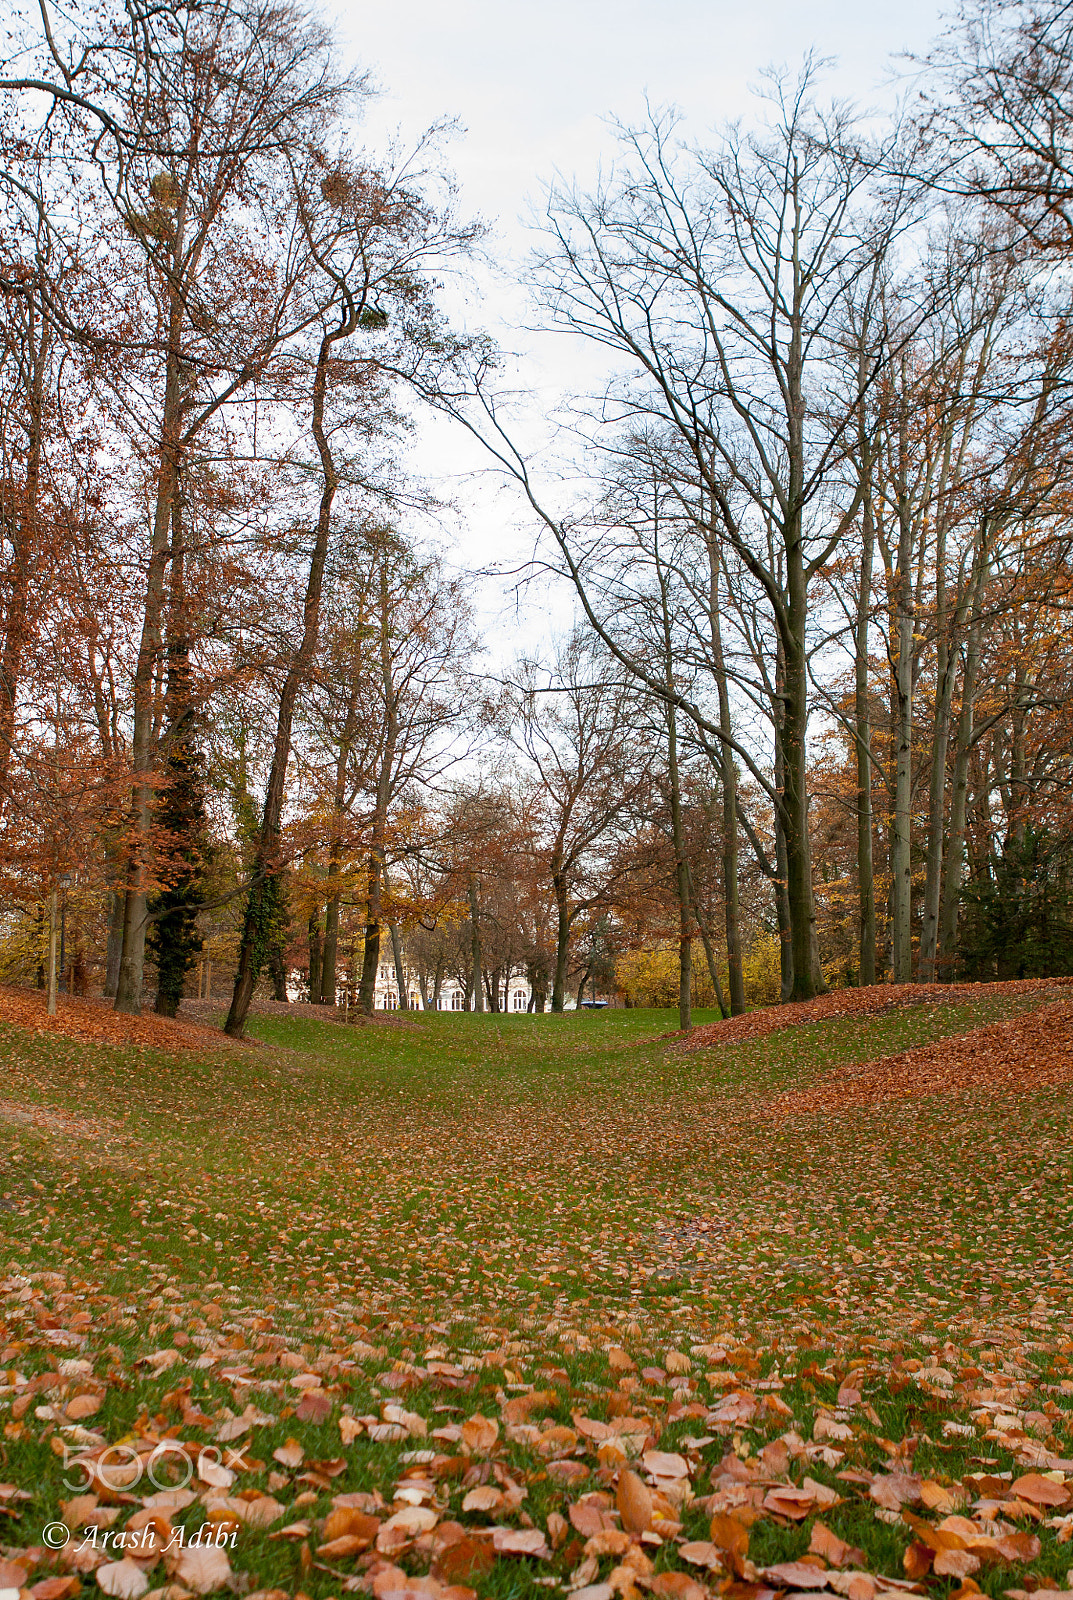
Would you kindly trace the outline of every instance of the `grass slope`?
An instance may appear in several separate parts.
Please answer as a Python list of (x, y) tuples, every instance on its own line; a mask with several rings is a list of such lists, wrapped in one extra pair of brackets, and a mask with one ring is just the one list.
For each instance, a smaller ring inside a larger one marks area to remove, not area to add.
[[(940, 1004), (828, 1020), (685, 1052), (667, 1032), (669, 1013), (611, 1012), (556, 1017), (428, 1015), (414, 1027), (351, 1028), (308, 1019), (253, 1017), (254, 1045), (238, 1049), (184, 1035), (181, 1051), (0, 1027), (7, 1076), (0, 1228), (6, 1262), (3, 1461), (16, 1588), (67, 1581), (40, 1544), (40, 1529), (75, 1492), (63, 1486), (63, 1449), (93, 1457), (123, 1440), (144, 1459), (162, 1437), (244, 1450), (233, 1485), (194, 1482), (200, 1500), (166, 1512), (192, 1527), (216, 1493), (237, 1534), (229, 1582), (325, 1596), (362, 1584), (382, 1598), (427, 1570), (490, 1594), (534, 1593), (537, 1583), (604, 1581), (690, 1597), (682, 1572), (731, 1594), (816, 1587), (808, 1573), (763, 1574), (807, 1552), (818, 1514), (873, 1575), (919, 1575), (938, 1593), (1065, 1585), (1068, 1457), (1070, 1242), (1073, 1233), (1068, 1074), (989, 1080), (996, 1024), (1049, 1004), (1030, 1048), (1071, 1036), (1069, 1001), (993, 987)], [(613, 1516), (627, 1454), (643, 1447), (680, 1459), (685, 1474), (642, 1473), (666, 1503), (663, 1541), (628, 1539)], [(400, 1484), (437, 1527), (343, 1534), (361, 1547), (322, 1557), (335, 1498), (366, 1497), (334, 1511), (386, 1519)], [(914, 1051), (958, 1068), (910, 1093), (913, 1057), (902, 1062), (899, 1090), (841, 1102), (845, 1069)], [(986, 1502), (974, 1538), (1027, 1537), (1001, 1556), (948, 1529), (946, 1556), (902, 1515), (941, 1517)], [(809, 1479), (840, 1500), (795, 1514), (763, 1507), (772, 1485)], [(530, 1521), (545, 1555), (490, 1554), (497, 1537)], [(242, 1508), (265, 1499), (281, 1507), (275, 1520), (253, 1527)], [(1052, 1490), (1010, 1490), (1036, 1467), (1051, 1474)], [(120, 1505), (122, 1489), (93, 1481), (99, 1512)], [(883, 1486), (893, 1470), (910, 1485), (905, 1503)], [(577, 1427), (577, 1415), (619, 1432), (602, 1439)], [(177, 1588), (198, 1589), (194, 1567), (170, 1574)], [(166, 1569), (148, 1565), (145, 1588), (167, 1583)], [(462, 1505), (471, 1489), (486, 1489), (487, 1509)]]

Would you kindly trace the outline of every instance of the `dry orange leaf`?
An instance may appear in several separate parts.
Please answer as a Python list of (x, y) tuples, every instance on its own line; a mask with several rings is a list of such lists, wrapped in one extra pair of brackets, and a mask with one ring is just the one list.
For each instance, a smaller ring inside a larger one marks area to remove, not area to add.
[(651, 1493), (639, 1476), (632, 1470), (624, 1468), (619, 1473), (616, 1502), (623, 1528), (628, 1532), (641, 1534), (651, 1526), (653, 1515), (653, 1506)]

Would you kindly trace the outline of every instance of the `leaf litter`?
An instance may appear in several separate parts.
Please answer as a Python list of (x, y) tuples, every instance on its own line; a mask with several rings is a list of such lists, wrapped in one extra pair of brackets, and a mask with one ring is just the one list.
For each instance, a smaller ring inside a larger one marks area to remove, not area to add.
[[(4, 1196), (11, 1263), (0, 1288), (3, 1341), (0, 1587), (34, 1600), (69, 1600), (83, 1587), (127, 1600), (182, 1600), (195, 1594), (441, 1596), (446, 1600), (551, 1589), (587, 1600), (842, 1595), (854, 1600), (1066, 1592), (1073, 1553), (1067, 1149), (1062, 1167), (1069, 1016), (1058, 1001), (1031, 1016), (828, 1073), (782, 1093), (639, 1085), (609, 1123), (609, 1096), (586, 1099), (572, 1082), (544, 1085), (552, 1106), (485, 1099), (459, 1124), (381, 1091), (380, 1117), (297, 1081), (289, 1063), (262, 1063), (222, 1144), (208, 1137), (239, 1084), (205, 1063), (200, 1108), (184, 1101), (193, 1080), (156, 1074), (122, 1116), (131, 1062), (93, 1060), (93, 1101), (119, 1130), (89, 1149), (64, 1125), (87, 1055), (13, 1051), (14, 1079), (55, 1114), (13, 1126)], [(138, 1178), (161, 1145), (177, 1181), (150, 1206)], [(44, 1521), (59, 1514), (98, 1534), (56, 1552), (41, 1540)], [(235, 1543), (175, 1547), (174, 1536), (208, 1526)], [(146, 1475), (156, 1459), (187, 1484), (158, 1488)], [(75, 1490), (63, 1489), (64, 1455), (78, 1459)], [(915, 1055), (925, 1087), (904, 1104)]]

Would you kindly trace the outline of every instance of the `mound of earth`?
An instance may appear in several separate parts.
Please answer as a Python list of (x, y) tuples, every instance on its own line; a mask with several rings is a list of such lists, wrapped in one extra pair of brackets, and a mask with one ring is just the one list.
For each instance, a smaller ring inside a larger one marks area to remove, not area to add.
[(81, 1041), (119, 1047), (132, 1044), (168, 1049), (200, 1050), (232, 1043), (220, 1030), (183, 1019), (168, 1019), (147, 1011), (137, 1017), (116, 1012), (110, 999), (62, 996), (58, 997), (56, 1017), (48, 1016), (46, 991), (0, 986), (0, 1021), (39, 1034), (52, 1034)]
[(1073, 999), (1066, 997), (1031, 1013), (1007, 1021), (986, 1024), (968, 1034), (956, 1036), (868, 1062), (833, 1069), (811, 1087), (783, 1092), (772, 1104), (776, 1115), (818, 1114), (838, 1117), (850, 1108), (935, 1095), (950, 1096), (968, 1092), (1017, 1094), (1034, 1091), (1042, 1086), (1068, 1083), (1073, 1077)]
[(840, 989), (808, 1001), (779, 1005), (698, 1027), (679, 1040), (677, 1048), (688, 1051), (723, 1045), (782, 1031), (792, 1027), (849, 1017), (877, 1015), (895, 1009), (926, 1005), (963, 1004), (986, 994), (1024, 995), (1057, 993), (1065, 986), (1073, 984), (1073, 978), (1052, 978), (989, 983), (878, 985), (869, 987)]

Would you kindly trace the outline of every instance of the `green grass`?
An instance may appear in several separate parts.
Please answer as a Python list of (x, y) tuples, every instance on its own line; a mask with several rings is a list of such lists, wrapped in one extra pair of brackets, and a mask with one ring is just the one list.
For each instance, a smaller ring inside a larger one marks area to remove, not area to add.
[[(419, 1363), (430, 1342), (470, 1359), (465, 1380), (421, 1385), (398, 1396), (435, 1426), (480, 1410), (494, 1416), (511, 1383), (546, 1385), (540, 1366), (564, 1371), (554, 1415), (565, 1424), (579, 1405), (602, 1418), (615, 1385), (601, 1346), (619, 1342), (657, 1363), (666, 1349), (716, 1341), (743, 1352), (744, 1371), (783, 1373), (783, 1397), (802, 1436), (855, 1362), (873, 1367), (865, 1396), (878, 1418), (847, 1451), (844, 1466), (884, 1467), (897, 1441), (918, 1435), (918, 1468), (951, 1482), (985, 1456), (1000, 1470), (1021, 1470), (1002, 1444), (946, 1439), (941, 1421), (970, 1416), (964, 1396), (936, 1403), (898, 1372), (898, 1357), (948, 1347), (960, 1361), (1012, 1365), (1049, 1389), (1056, 1437), (1070, 1453), (1062, 1339), (1068, 1326), (1073, 1209), (1068, 1090), (917, 1098), (844, 1111), (780, 1113), (777, 1096), (816, 1085), (828, 1071), (960, 1034), (1038, 1002), (983, 993), (977, 1001), (818, 1024), (696, 1052), (676, 1048), (673, 1013), (630, 1011), (540, 1016), (426, 1015), (413, 1026), (348, 1027), (275, 1016), (251, 1018), (252, 1047), (195, 1054), (106, 1048), (0, 1028), (7, 1078), (0, 1232), (9, 1273), (55, 1273), (31, 1319), (16, 1284), (5, 1301), (10, 1362), (32, 1375), (51, 1361), (46, 1328), (87, 1304), (96, 1319), (88, 1347), (96, 1375), (118, 1374), (92, 1427), (114, 1442), (159, 1415), (159, 1427), (177, 1426), (175, 1369), (155, 1378), (135, 1362), (180, 1334), (231, 1339), (246, 1355), (277, 1335), (311, 1359), (338, 1355), (338, 1405), (373, 1414), (393, 1392), (376, 1379), (387, 1358)], [(339, 1454), (339, 1433), (184, 1364), (187, 1403), (213, 1412), (250, 1394), (280, 1419), (250, 1435), (264, 1487), (275, 1447), (294, 1436), (313, 1459)], [(0, 1475), (33, 1488), (20, 1520), (28, 1531), (58, 1512), (61, 1432), (46, 1418), (4, 1434)], [(803, 1467), (846, 1497), (824, 1520), (880, 1570), (898, 1573), (909, 1530), (879, 1522), (861, 1493), (815, 1461)], [(262, 1586), (301, 1587), (317, 1600), (339, 1589), (329, 1574), (298, 1567), (298, 1547), (244, 1529), (241, 1566)], [(405, 1449), (359, 1439), (310, 1514), (323, 1515), (333, 1493), (379, 1489), (389, 1501)], [(761, 1520), (752, 1530), (749, 1556), (758, 1564), (802, 1555), (810, 1528)], [(506, 1465), (529, 1479), (525, 1510), (541, 1526), (563, 1496), (522, 1447), (507, 1446)], [(700, 1451), (702, 1476), (729, 1446), (746, 1454), (789, 1424), (770, 1419)], [(479, 1586), (487, 1594), (535, 1593), (529, 1562), (501, 1562)], [(1057, 1581), (1073, 1561), (1051, 1535), (1034, 1573)], [(666, 1423), (661, 1451), (704, 1428), (691, 1417)], [(387, 1351), (378, 1364), (348, 1359), (354, 1337)], [(994, 1596), (1014, 1580), (996, 1567), (976, 1578)], [(706, 1516), (691, 1510), (684, 1533), (706, 1538)], [(513, 1348), (493, 1367), (479, 1365), (483, 1351)], [(670, 1391), (657, 1385), (651, 1404), (666, 1409)]]

